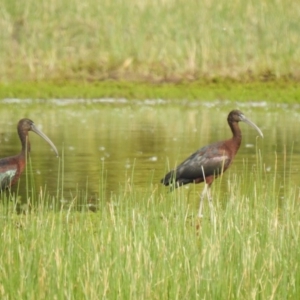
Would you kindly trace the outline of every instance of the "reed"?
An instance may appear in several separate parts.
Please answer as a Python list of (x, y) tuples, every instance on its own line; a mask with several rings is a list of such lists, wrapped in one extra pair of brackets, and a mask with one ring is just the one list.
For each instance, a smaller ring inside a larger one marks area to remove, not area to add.
[[(134, 185), (134, 171), (129, 174), (119, 191), (107, 201), (99, 200), (99, 210), (94, 213), (84, 210), (53, 208), (40, 201), (31, 212), (21, 215), (4, 212), (5, 205), (1, 204), (0, 283), (0, 294), (2, 299), (141, 299), (298, 299), (300, 295), (299, 245), (300, 233), (299, 220), (300, 208), (298, 204), (299, 191), (288, 175), (288, 161), (286, 165), (284, 188), (274, 184), (274, 174), (266, 171), (262, 155), (258, 152), (256, 166), (245, 164), (244, 172), (238, 177), (230, 171), (213, 184), (214, 207), (216, 219), (214, 227), (209, 219), (208, 205), (205, 206), (205, 217), (200, 222), (197, 217), (198, 199), (195, 187), (177, 189), (174, 193), (167, 193), (151, 182), (145, 191)], [(105, 169), (99, 175), (101, 183), (98, 191), (104, 195), (105, 183)], [(42, 190), (38, 197), (44, 201), (49, 199)], [(227, 184), (227, 193), (220, 193), (222, 184)], [(277, 159), (273, 167), (277, 171)]]
[(185, 1), (181, 0), (138, 0), (116, 1), (104, 0), (98, 1), (88, 0), (84, 2), (77, 0), (54, 0), (50, 2), (29, 0), (25, 1), (3, 0), (0, 5), (1, 16), (0, 21), (0, 81), (36, 79), (40, 80), (59, 79), (82, 79), (89, 80), (114, 79), (164, 81), (192, 80), (201, 77), (218, 77), (269, 79), (275, 77), (298, 77), (300, 51), (298, 46), (300, 42), (299, 34), (300, 26), (298, 20), (299, 5), (296, 1), (274, 0), (261, 1), (255, 0), (245, 3), (241, 1), (209, 0), (200, 1), (194, 0)]

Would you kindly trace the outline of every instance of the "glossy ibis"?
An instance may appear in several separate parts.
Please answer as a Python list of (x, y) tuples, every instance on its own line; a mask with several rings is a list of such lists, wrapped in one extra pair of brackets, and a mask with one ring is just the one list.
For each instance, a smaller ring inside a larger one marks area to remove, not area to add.
[(26, 162), (27, 158), (26, 157), (26, 153), (29, 153), (31, 148), (28, 136), (28, 132), (31, 131), (35, 132), (37, 134), (50, 144), (50, 145), (58, 157), (58, 152), (55, 146), (49, 138), (42, 132), (36, 127), (32, 120), (25, 118), (19, 121), (17, 128), (18, 133), (21, 143), (22, 147), (21, 152), (17, 155), (4, 158), (0, 159), (0, 188), (2, 189), (9, 188), (11, 185), (15, 184), (20, 177), (25, 167)]
[(261, 130), (240, 111), (238, 110), (232, 110), (228, 116), (227, 121), (233, 135), (231, 139), (217, 142), (204, 147), (198, 150), (179, 165), (173, 170), (166, 174), (164, 178), (160, 182), (167, 186), (170, 185), (176, 188), (189, 183), (198, 183), (205, 182), (205, 186), (200, 198), (200, 203), (198, 216), (202, 217), (203, 200), (206, 194), (209, 201), (210, 207), (212, 199), (210, 193), (210, 187), (215, 178), (219, 176), (228, 169), (240, 146), (242, 138), (242, 134), (238, 124), (241, 121), (246, 123), (256, 129), (261, 137), (263, 137)]

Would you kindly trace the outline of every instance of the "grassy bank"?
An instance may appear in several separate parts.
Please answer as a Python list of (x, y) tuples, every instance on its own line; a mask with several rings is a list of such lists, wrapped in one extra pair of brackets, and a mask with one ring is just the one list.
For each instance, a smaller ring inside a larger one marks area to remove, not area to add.
[(0, 99), (14, 98), (23, 99), (29, 98), (32, 99), (87, 99), (112, 98), (120, 98), (144, 100), (144, 99), (187, 100), (193, 100), (214, 101), (219, 100), (224, 101), (228, 100), (241, 102), (258, 101), (264, 101), (272, 103), (300, 103), (300, 88), (298, 83), (294, 81), (287, 81), (283, 79), (265, 82), (244, 82), (228, 80), (185, 82), (176, 84), (168, 83), (155, 84), (149, 83), (116, 81), (90, 82), (56, 82), (20, 82), (0, 83)]
[(107, 79), (125, 79), (129, 81), (166, 82), (182, 80), (196, 80), (200, 78), (243, 78), (252, 79), (285, 77), (299, 79), (300, 42), (299, 3), (295, 1), (273, 0), (262, 1), (256, 0), (245, 3), (241, 1), (230, 2), (223, 0), (188, 1), (178, 0), (153, 1), (147, 0), (113, 1), (107, 0), (97, 1), (89, 0), (85, 1), (55, 0), (50, 2), (29, 0), (25, 1), (5, 0), (0, 3), (1, 16), (0, 21), (0, 80), (4, 82), (18, 80), (47, 80), (51, 79), (70, 80), (70, 79), (95, 81)]
[[(1, 205), (1, 209), (5, 208), (0, 219), (1, 231), (0, 257), (1, 263), (0, 296), (4, 299), (149, 299), (298, 299), (300, 294), (299, 245), (300, 232), (299, 221), (298, 188), (286, 177), (284, 188), (280, 188), (273, 182), (276, 175), (265, 172), (262, 163), (257, 163), (260, 167), (255, 169), (245, 166), (242, 176), (227, 175), (216, 181), (213, 187), (214, 204), (216, 220), (213, 225), (209, 219), (209, 212), (206, 204), (205, 209), (205, 217), (200, 223), (197, 218), (198, 196), (191, 200), (188, 192), (182, 188), (168, 195), (151, 185), (147, 190), (140, 192), (127, 182), (124, 187), (124, 191), (107, 202), (100, 201), (100, 210), (95, 213), (74, 211), (71, 207), (67, 210), (53, 211), (42, 205), (37, 207), (30, 214), (18, 216), (13, 213), (10, 206)], [(222, 180), (227, 180), (228, 193), (219, 193), (219, 187)]]

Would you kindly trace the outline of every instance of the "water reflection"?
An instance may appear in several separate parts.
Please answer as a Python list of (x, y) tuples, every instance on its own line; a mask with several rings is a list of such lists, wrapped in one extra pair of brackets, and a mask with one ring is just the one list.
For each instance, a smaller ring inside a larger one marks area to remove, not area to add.
[[(133, 177), (135, 188), (143, 190), (152, 182), (156, 185), (168, 169), (172, 168), (201, 146), (232, 136), (226, 121), (228, 112), (233, 109), (240, 109), (261, 128), (265, 136), (264, 140), (258, 139), (256, 131), (244, 124), (240, 124), (243, 135), (242, 144), (233, 164), (228, 172), (239, 174), (245, 166), (245, 161), (250, 166), (256, 163), (256, 152), (258, 148), (263, 158), (266, 172), (274, 172), (275, 161), (277, 156), (277, 172), (283, 176), (285, 164), (295, 183), (298, 179), (300, 145), (298, 135), (299, 112), (291, 107), (284, 109), (273, 106), (261, 105), (193, 102), (147, 101), (82, 101), (56, 101), (32, 101), (20, 102), (4, 101), (0, 102), (0, 128), (1, 158), (20, 152), (20, 143), (16, 130), (19, 119), (27, 117), (34, 121), (37, 127), (43, 130), (56, 145), (62, 156), (58, 160), (49, 150), (49, 146), (33, 134), (30, 135), (32, 150), (31, 155), (33, 179), (36, 192), (45, 187), (51, 194), (56, 195), (58, 191), (67, 201), (80, 191), (97, 198), (101, 189), (105, 184), (105, 196), (108, 201), (112, 194), (117, 194), (127, 181)], [(22, 198), (26, 198), (25, 174), (20, 183), (18, 192)]]

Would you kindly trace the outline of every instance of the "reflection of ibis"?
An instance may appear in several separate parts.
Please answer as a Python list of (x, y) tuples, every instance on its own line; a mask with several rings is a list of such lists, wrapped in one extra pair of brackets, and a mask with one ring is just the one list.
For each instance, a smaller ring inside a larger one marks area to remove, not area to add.
[(48, 142), (58, 157), (58, 152), (55, 146), (50, 139), (35, 126), (33, 122), (29, 119), (21, 119), (18, 124), (17, 129), (19, 137), (21, 141), (22, 147), (21, 152), (17, 155), (4, 158), (0, 159), (0, 188), (3, 189), (7, 188), (16, 183), (20, 177), (25, 167), (26, 161), (26, 152), (29, 153), (31, 148), (30, 149), (30, 144), (28, 136), (28, 132), (32, 131), (41, 136), (44, 140)]
[(227, 120), (233, 134), (232, 138), (230, 139), (214, 143), (199, 149), (178, 166), (175, 170), (170, 171), (160, 182), (167, 186), (174, 184), (176, 188), (183, 185), (191, 183), (198, 183), (205, 182), (205, 187), (200, 197), (199, 217), (202, 217), (203, 199), (206, 193), (211, 206), (211, 202), (210, 187), (216, 177), (217, 177), (228, 169), (240, 146), (242, 138), (241, 131), (239, 127), (238, 122), (242, 121), (248, 124), (257, 130), (260, 136), (264, 137), (261, 131), (253, 122), (246, 118), (242, 112), (238, 110), (234, 110), (229, 113)]

